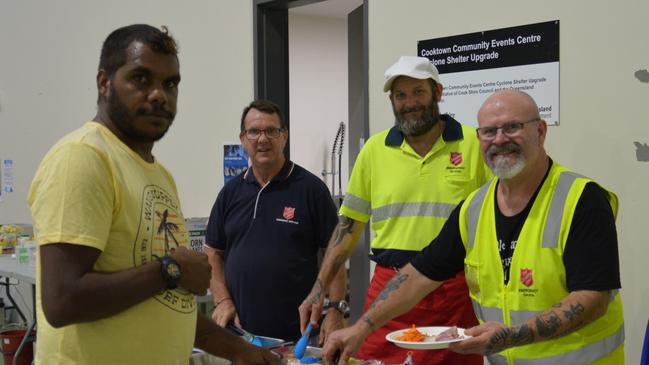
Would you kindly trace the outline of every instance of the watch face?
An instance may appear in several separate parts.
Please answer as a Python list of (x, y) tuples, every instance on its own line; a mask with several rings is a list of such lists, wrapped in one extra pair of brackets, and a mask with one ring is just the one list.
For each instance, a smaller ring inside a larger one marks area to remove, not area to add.
[(180, 277), (181, 273), (181, 271), (178, 265), (174, 262), (169, 262), (166, 266), (166, 270), (169, 277), (174, 278), (174, 279)]
[(343, 313), (347, 311), (349, 307), (347, 302), (343, 301), (340, 301), (338, 305), (338, 309), (342, 311)]

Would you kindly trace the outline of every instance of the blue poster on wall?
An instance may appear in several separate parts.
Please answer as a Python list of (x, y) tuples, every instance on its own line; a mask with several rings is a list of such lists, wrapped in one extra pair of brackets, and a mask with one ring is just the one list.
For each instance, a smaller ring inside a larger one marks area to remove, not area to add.
[(238, 175), (246, 171), (248, 167), (248, 155), (241, 144), (226, 144), (224, 146), (223, 157), (224, 155), (223, 164), (224, 185), (226, 183)]

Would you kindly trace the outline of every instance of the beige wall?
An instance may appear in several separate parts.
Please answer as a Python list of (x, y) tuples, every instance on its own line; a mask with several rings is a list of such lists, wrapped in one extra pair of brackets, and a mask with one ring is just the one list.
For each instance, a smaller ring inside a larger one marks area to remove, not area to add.
[[(339, 123), (343, 122), (348, 126), (347, 57), (347, 19), (299, 14), (289, 11), (289, 80), (291, 132), (291, 139), (290, 143), (291, 159), (320, 178), (324, 168), (331, 173), (331, 152)], [(345, 191), (348, 178), (348, 149), (349, 139), (345, 138), (342, 159), (342, 191)], [(332, 175), (327, 175), (325, 181), (331, 190)], [(338, 180), (336, 175), (336, 194), (339, 195)]]
[(55, 141), (94, 116), (96, 101), (95, 78), (101, 44), (109, 32), (120, 26), (136, 23), (168, 26), (180, 45), (181, 82), (177, 117), (169, 133), (154, 149), (154, 154), (169, 168), (176, 178), (185, 216), (207, 216), (222, 184), (222, 141), (238, 141), (240, 111), (253, 97), (252, 1), (230, 0), (201, 0), (182, 5), (173, 0), (151, 1), (91, 1), (79, 0), (45, 1), (28, 0), (18, 1), (0, 0), (0, 149), (0, 159), (14, 159), (15, 192), (7, 195), (0, 205), (0, 223), (31, 222), (29, 211), (25, 201), (30, 181), (41, 158)]
[(546, 147), (550, 155), (557, 161), (597, 180), (617, 193), (620, 200), (618, 223), (620, 259), (626, 322), (626, 342), (627, 364), (638, 364), (643, 336), (648, 317), (649, 287), (646, 268), (649, 257), (646, 210), (649, 205), (649, 195), (646, 187), (649, 180), (649, 162), (636, 162), (634, 141), (649, 142), (649, 84), (640, 82), (633, 76), (636, 70), (649, 68), (649, 47), (646, 18), (649, 13), (649, 3), (645, 0), (625, 0), (615, 3), (599, 0), (523, 2), (510, 0), (434, 2), (423, 0), (411, 0), (406, 3), (398, 1), (369, 1), (370, 129), (374, 133), (391, 125), (392, 119), (387, 98), (381, 91), (384, 70), (402, 54), (415, 55), (418, 40), (560, 19), (560, 126), (549, 129)]

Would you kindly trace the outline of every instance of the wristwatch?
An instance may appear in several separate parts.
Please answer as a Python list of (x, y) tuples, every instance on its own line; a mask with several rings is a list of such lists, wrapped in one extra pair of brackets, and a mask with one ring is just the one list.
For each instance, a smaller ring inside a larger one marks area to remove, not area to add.
[(345, 316), (349, 315), (350, 309), (349, 305), (345, 300), (341, 300), (339, 301), (330, 301), (326, 304), (325, 308), (331, 308), (335, 309)]
[(167, 284), (167, 289), (173, 289), (177, 288), (182, 276), (182, 271), (180, 265), (174, 259), (167, 255), (160, 257), (155, 256), (161, 264), (161, 274), (163, 278)]

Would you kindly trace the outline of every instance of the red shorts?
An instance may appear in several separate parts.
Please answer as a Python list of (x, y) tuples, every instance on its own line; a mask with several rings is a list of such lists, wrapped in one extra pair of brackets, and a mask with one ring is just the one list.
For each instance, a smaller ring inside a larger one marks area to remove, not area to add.
[[(413, 324), (417, 326), (457, 326), (463, 328), (469, 328), (479, 324), (473, 311), (463, 271), (421, 300), (418, 304), (405, 314), (395, 318), (368, 336), (356, 355), (360, 359), (376, 359), (388, 364), (402, 364), (406, 358), (408, 352), (412, 351), (413, 365), (432, 365), (436, 364), (453, 365), (474, 365), (483, 364), (483, 355), (462, 355), (448, 350), (410, 350), (399, 347), (385, 340), (385, 336), (392, 331), (408, 328)], [(395, 269), (377, 265), (366, 296), (364, 310), (365, 312), (384, 286), (396, 273)]]

